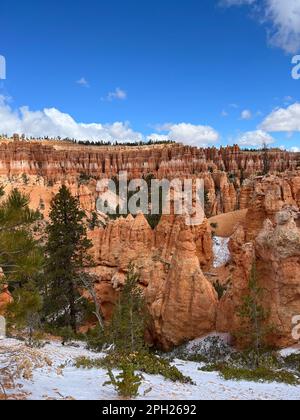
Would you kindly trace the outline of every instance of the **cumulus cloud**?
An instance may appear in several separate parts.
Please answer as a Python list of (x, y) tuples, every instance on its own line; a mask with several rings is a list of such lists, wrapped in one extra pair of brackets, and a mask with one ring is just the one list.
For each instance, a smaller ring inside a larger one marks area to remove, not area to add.
[(165, 124), (158, 129), (159, 132), (146, 137), (142, 133), (134, 131), (130, 126), (128, 122), (116, 122), (112, 124), (92, 123), (86, 123), (78, 122), (70, 115), (55, 108), (47, 108), (37, 111), (33, 111), (28, 107), (25, 106), (15, 110), (11, 106), (7, 98), (0, 95), (0, 133), (11, 135), (14, 133), (24, 134), (29, 137), (42, 137), (47, 136), (51, 137), (72, 138), (80, 140), (131, 142), (138, 142), (150, 139), (155, 141), (170, 140), (189, 145), (203, 147), (208, 146), (216, 142), (219, 138), (219, 133), (209, 126), (194, 125), (186, 123), (176, 124)]
[(153, 141), (158, 142), (165, 141), (169, 141), (170, 139), (167, 135), (163, 135), (155, 133), (152, 134), (148, 136), (147, 137), (147, 141)]
[(241, 114), (241, 119), (246, 120), (250, 120), (252, 117), (252, 112), (249, 110), (243, 110)]
[(268, 25), (268, 39), (271, 45), (278, 47), (289, 53), (295, 53), (300, 50), (300, 4), (299, 0), (222, 0), (221, 4), (227, 7), (234, 6), (249, 5), (254, 7), (259, 21)]
[(181, 123), (179, 124), (167, 124), (161, 127), (162, 131), (168, 131), (168, 133), (162, 137), (161, 135), (153, 134), (153, 138), (167, 138), (172, 141), (179, 142), (184, 144), (196, 146), (201, 147), (206, 147), (213, 144), (219, 140), (219, 133), (213, 128), (209, 126), (199, 125), (195, 125), (187, 123)]
[(108, 93), (106, 97), (104, 98), (102, 98), (102, 100), (106, 100), (111, 102), (115, 100), (126, 100), (127, 98), (127, 92), (124, 90), (120, 88), (117, 88), (113, 91)]
[(242, 146), (247, 146), (260, 147), (264, 145), (269, 145), (274, 143), (275, 139), (268, 133), (262, 130), (256, 130), (254, 131), (249, 131), (245, 133), (244, 133), (238, 138), (237, 143)]
[(81, 78), (80, 79), (75, 82), (82, 87), (89, 88), (90, 86), (89, 82), (83, 77)]
[(10, 135), (14, 133), (26, 134), (27, 136), (38, 137), (48, 136), (51, 137), (74, 138), (78, 140), (111, 141), (133, 141), (143, 141), (143, 135), (132, 130), (129, 123), (117, 122), (112, 124), (90, 123), (81, 123), (77, 122), (68, 114), (62, 112), (54, 108), (46, 108), (41, 111), (32, 111), (26, 106), (14, 111), (3, 96), (0, 99), (0, 133), (4, 133)]
[(272, 113), (268, 115), (262, 123), (260, 127), (262, 129), (269, 132), (284, 132), (291, 133), (296, 131), (299, 132), (300, 130), (300, 103), (295, 103), (285, 108), (279, 108), (275, 109)]

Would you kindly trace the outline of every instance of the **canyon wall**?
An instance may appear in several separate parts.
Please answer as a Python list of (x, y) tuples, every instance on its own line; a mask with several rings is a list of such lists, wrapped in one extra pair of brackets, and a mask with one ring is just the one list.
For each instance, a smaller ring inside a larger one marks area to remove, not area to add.
[(206, 219), (200, 226), (186, 227), (185, 217), (169, 216), (164, 216), (155, 230), (151, 229), (143, 214), (139, 214), (135, 219), (130, 215), (125, 219), (121, 218), (115, 221), (110, 222), (106, 228), (96, 229), (89, 233), (94, 245), (92, 252), (93, 258), (97, 266), (90, 271), (99, 278), (95, 286), (104, 315), (110, 318), (120, 288), (124, 284), (129, 265), (133, 264), (138, 272), (140, 285), (144, 290), (151, 318), (151, 326), (148, 340), (166, 350), (180, 344), (184, 341), (198, 337), (214, 329), (215, 323), (217, 303), (216, 292), (204, 275), (202, 269), (210, 267), (213, 258), (211, 229)]
[(243, 321), (238, 314), (244, 298), (249, 294), (249, 282), (255, 262), (258, 285), (262, 290), (261, 302), (268, 316), (264, 323), (273, 327), (268, 340), (269, 344), (283, 347), (294, 344), (295, 340), (292, 336), (292, 323), (293, 317), (300, 315), (300, 185), (300, 173), (293, 174), (270, 175), (253, 180), (253, 192), (246, 218), (236, 226), (229, 245), (231, 257), (224, 268), (227, 274), (224, 280), (231, 279), (223, 296), (219, 302), (213, 283), (218, 279), (218, 272), (212, 269), (213, 256), (212, 251), (212, 228), (208, 219), (196, 227), (187, 227), (183, 217), (163, 216), (156, 229), (151, 230), (144, 216), (140, 214), (134, 219), (130, 216), (110, 222), (106, 228), (96, 230), (90, 233), (94, 244), (93, 257), (98, 266), (92, 270), (99, 278), (96, 288), (105, 316), (110, 317), (120, 288), (124, 283), (129, 263), (134, 263), (140, 275), (140, 284), (144, 290), (152, 321), (152, 327), (148, 337), (151, 342), (166, 350), (187, 341), (213, 331), (228, 332), (235, 336), (242, 328)]
[(244, 223), (238, 225), (230, 241), (231, 262), (227, 265), (231, 278), (230, 286), (218, 305), (216, 329), (221, 332), (229, 332), (234, 335), (241, 330), (242, 320), (237, 314), (243, 302), (243, 298), (249, 294), (249, 283), (254, 266), (257, 284), (261, 291), (259, 301), (266, 311), (267, 317), (264, 323), (272, 329), (268, 338), (268, 344), (282, 347), (295, 344), (297, 340), (292, 336), (293, 318), (300, 315), (300, 183), (300, 179), (299, 175), (278, 177), (272, 176), (267, 176), (254, 186), (255, 190)]
[(281, 172), (295, 169), (299, 160), (298, 154), (277, 150), (271, 150), (267, 152), (267, 165), (261, 152), (254, 151), (248, 152), (240, 150), (238, 146), (223, 148), (219, 149), (215, 148), (204, 149), (177, 144), (152, 146), (126, 147), (117, 146), (113, 147), (82, 146), (74, 145), (62, 142), (60, 146), (45, 142), (9, 142), (1, 141), (0, 146), (0, 175), (16, 175), (23, 173), (56, 179), (65, 176), (76, 175), (84, 173), (95, 177), (99, 177), (104, 174), (109, 177), (117, 174), (121, 171), (128, 171), (131, 177), (139, 177), (150, 172), (159, 178), (178, 177), (196, 175), (200, 173), (219, 171), (230, 173), (244, 179), (256, 174), (263, 173), (267, 168), (267, 172)]
[(300, 163), (300, 154), (291, 153), (278, 150), (271, 150), (265, 153), (252, 151), (243, 151), (237, 146), (218, 149), (214, 148), (204, 149), (175, 144), (133, 147), (82, 146), (70, 144), (63, 142), (15, 142), (1, 141), (0, 146), (0, 182), (5, 185), (22, 187), (25, 192), (29, 192), (36, 207), (42, 201), (47, 210), (43, 210), (46, 214), (51, 196), (58, 190), (62, 183), (66, 183), (79, 198), (83, 208), (88, 211), (94, 211), (97, 197), (96, 180), (105, 177), (112, 177), (123, 171), (127, 171), (129, 178), (138, 178), (152, 174), (159, 179), (165, 178), (169, 179), (200, 178), (204, 180), (206, 195), (206, 214), (211, 216), (248, 208), (249, 202), (254, 191), (254, 186), (249, 179), (263, 174), (266, 170), (271, 173), (283, 173), (287, 171), (294, 171)]
[[(79, 199), (81, 206), (89, 214), (95, 211), (98, 194), (96, 186), (97, 179), (113, 176), (125, 169), (131, 178), (152, 174), (159, 178), (175, 178), (198, 177), (204, 180), (206, 195), (206, 215), (211, 216), (226, 213), (233, 218), (230, 245), (231, 258), (226, 265), (226, 272), (231, 281), (220, 302), (213, 286), (218, 274), (213, 273), (212, 226), (206, 218), (201, 225), (190, 227), (186, 225), (184, 216), (164, 215), (153, 231), (142, 213), (135, 218), (130, 216), (112, 221), (106, 220), (104, 226), (90, 231), (89, 235), (93, 242), (92, 255), (96, 265), (89, 270), (96, 275), (95, 287), (105, 318), (110, 318), (121, 288), (125, 280), (129, 264), (133, 262), (139, 273), (140, 285), (144, 291), (151, 318), (151, 326), (148, 332), (148, 341), (166, 350), (215, 330), (235, 334), (241, 326), (241, 321), (237, 314), (238, 309), (249, 290), (249, 280), (254, 261), (256, 262), (258, 282), (265, 292), (262, 302), (269, 312), (269, 323), (274, 324), (274, 331), (269, 342), (280, 346), (292, 344), (291, 327), (292, 316), (300, 315), (300, 273), (299, 226), (300, 186), (299, 155), (272, 149), (267, 153), (241, 151), (237, 146), (218, 149), (200, 149), (179, 145), (164, 145), (136, 147), (85, 147), (47, 142), (0, 142), (0, 183), (7, 192), (16, 187), (30, 196), (31, 207), (38, 209), (47, 217), (51, 200), (64, 182)], [(237, 217), (235, 226), (235, 210), (247, 211), (246, 218)], [(8, 298), (5, 291), (1, 298)]]

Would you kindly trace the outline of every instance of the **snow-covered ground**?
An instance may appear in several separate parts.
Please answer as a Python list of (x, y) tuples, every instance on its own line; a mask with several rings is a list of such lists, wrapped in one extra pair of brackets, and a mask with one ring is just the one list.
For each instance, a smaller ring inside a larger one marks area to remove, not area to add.
[[(75, 358), (83, 356), (91, 358), (99, 358), (100, 356), (87, 350), (81, 345), (77, 348), (63, 346), (59, 343), (53, 342), (38, 350), (28, 350), (24, 344), (12, 339), (0, 340), (0, 369), (10, 364), (12, 358), (16, 355), (22, 356), (28, 352), (37, 359), (31, 379), (15, 379), (15, 384), (19, 388), (7, 391), (8, 396), (22, 393), (23, 398), (30, 400), (65, 399), (86, 400), (113, 400), (118, 398), (112, 386), (102, 386), (107, 379), (105, 370), (99, 369), (84, 370), (73, 367)], [(282, 384), (268, 384), (226, 381), (220, 378), (217, 373), (206, 373), (198, 370), (199, 364), (175, 359), (175, 364), (181, 372), (193, 379), (196, 385), (190, 385), (170, 382), (159, 376), (143, 375), (144, 379), (139, 399), (156, 400), (242, 400), (300, 400), (300, 387), (290, 386)]]
[(227, 263), (230, 259), (231, 255), (230, 254), (229, 248), (228, 246), (230, 238), (224, 238), (215, 236), (213, 239), (213, 244), (214, 264), (214, 268), (218, 268), (222, 266)]

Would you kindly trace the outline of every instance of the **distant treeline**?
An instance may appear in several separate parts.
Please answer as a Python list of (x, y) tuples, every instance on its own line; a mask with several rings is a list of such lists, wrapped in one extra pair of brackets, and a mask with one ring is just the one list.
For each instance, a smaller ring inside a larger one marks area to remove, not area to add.
[(98, 142), (92, 141), (75, 141), (74, 143), (81, 145), (90, 146), (100, 146), (98, 147), (105, 146), (125, 146), (129, 147), (134, 146), (139, 146), (163, 144), (173, 144), (176, 142), (170, 140), (158, 141), (148, 140), (150, 141), (144, 142), (143, 141), (137, 142), (117, 142), (119, 141), (113, 142), (108, 142), (102, 141)]
[(125, 146), (129, 147), (134, 146), (138, 146), (166, 144), (173, 144), (176, 142), (169, 140), (159, 140), (161, 141), (150, 140), (146, 142), (141, 141), (137, 142), (129, 142), (109, 141), (101, 140), (97, 141), (85, 140), (77, 140), (73, 138), (50, 137), (46, 136), (42, 137), (31, 137), (33, 136), (28, 137), (24, 135), (17, 135), (9, 136), (5, 134), (1, 134), (0, 139), (27, 141), (37, 141), (62, 142), (81, 145), (84, 146), (96, 146), (100, 147), (115, 146)]

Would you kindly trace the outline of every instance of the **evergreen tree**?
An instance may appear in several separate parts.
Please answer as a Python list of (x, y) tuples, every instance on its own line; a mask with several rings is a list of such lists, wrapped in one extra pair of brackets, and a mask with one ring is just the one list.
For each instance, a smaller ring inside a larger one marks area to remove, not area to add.
[(23, 288), (16, 289), (13, 295), (15, 300), (8, 306), (7, 313), (9, 324), (12, 324), (16, 327), (21, 329), (26, 328), (28, 333), (29, 339), (29, 345), (32, 346), (33, 344), (33, 337), (34, 333), (41, 325), (41, 321), (40, 314), (42, 309), (43, 303), (42, 299), (40, 295), (37, 287), (30, 290), (27, 287)]
[(40, 273), (43, 260), (41, 250), (37, 243), (32, 236), (31, 225), (42, 216), (38, 212), (32, 211), (29, 207), (29, 198), (25, 195), (21, 194), (18, 190), (14, 189), (10, 194), (7, 199), (2, 202), (0, 206), (0, 264), (6, 276), (6, 282), (10, 283), (11, 288), (21, 287), (30, 282), (36, 274)]
[(87, 238), (87, 234), (84, 222), (85, 214), (80, 208), (78, 199), (72, 196), (66, 186), (62, 186), (59, 192), (54, 198), (51, 204), (50, 219), (51, 222), (47, 228), (48, 240), (46, 247), (47, 258), (46, 267), (46, 311), (48, 318), (53, 322), (59, 323), (63, 326), (70, 326), (76, 333), (78, 317), (82, 309), (82, 299), (79, 293), (80, 282), (79, 279), (79, 273), (89, 261), (87, 250), (91, 247), (91, 243)]
[(28, 327), (31, 333), (33, 332), (33, 319), (38, 319), (40, 310), (42, 305), (42, 300), (39, 294), (39, 282), (43, 266), (43, 256), (41, 248), (31, 233), (31, 225), (40, 218), (40, 214), (29, 209), (29, 198), (15, 189), (10, 194), (1, 204), (0, 209), (0, 265), (3, 269), (5, 276), (1, 281), (7, 283), (14, 299), (14, 303), (9, 306), (7, 316), (9, 324), (21, 328)]
[(243, 299), (242, 305), (238, 309), (238, 315), (242, 321), (242, 329), (237, 333), (237, 337), (242, 338), (247, 345), (249, 351), (252, 352), (253, 360), (252, 360), (254, 367), (259, 367), (259, 362), (261, 353), (266, 347), (266, 337), (273, 331), (273, 327), (266, 324), (269, 314), (269, 313), (260, 303), (263, 292), (263, 289), (258, 286), (256, 261), (254, 260), (249, 281), (249, 292)]
[(139, 277), (132, 265), (129, 269), (124, 287), (120, 293), (118, 302), (114, 312), (111, 327), (112, 340), (117, 351), (133, 352), (141, 350), (145, 348), (144, 336), (148, 318), (145, 300), (143, 293), (138, 284)]
[(263, 160), (263, 175), (267, 175), (269, 173), (270, 169), (270, 154), (267, 143), (265, 142), (264, 142), (262, 150)]

